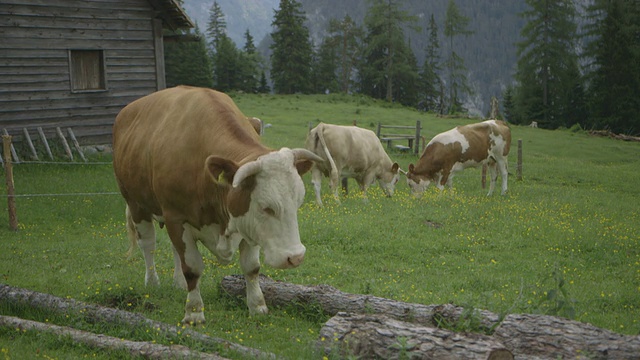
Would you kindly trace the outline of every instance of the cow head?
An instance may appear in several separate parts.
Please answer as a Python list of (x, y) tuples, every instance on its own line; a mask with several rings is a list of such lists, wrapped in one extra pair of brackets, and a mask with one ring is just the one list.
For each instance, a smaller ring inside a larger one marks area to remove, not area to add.
[(383, 190), (386, 196), (391, 197), (395, 191), (395, 187), (399, 180), (400, 176), (400, 169), (398, 163), (394, 163), (390, 169), (385, 169), (381, 175), (378, 179), (378, 184)]
[(407, 180), (407, 184), (411, 191), (414, 196), (420, 196), (426, 189), (430, 185), (431, 181), (427, 176), (421, 175), (416, 174), (414, 164), (410, 164), (406, 173)]
[(259, 246), (263, 249), (265, 263), (276, 268), (290, 268), (299, 266), (304, 259), (305, 249), (300, 240), (297, 218), (297, 211), (304, 201), (305, 189), (300, 175), (309, 170), (312, 161), (323, 161), (319, 157), (305, 149), (283, 149), (266, 154), (241, 166), (230, 160), (212, 156), (207, 159), (206, 165), (213, 181), (227, 181), (232, 185), (227, 195), (226, 202), (230, 217), (227, 229), (228, 236), (232, 237), (234, 233), (239, 233), (250, 245)]

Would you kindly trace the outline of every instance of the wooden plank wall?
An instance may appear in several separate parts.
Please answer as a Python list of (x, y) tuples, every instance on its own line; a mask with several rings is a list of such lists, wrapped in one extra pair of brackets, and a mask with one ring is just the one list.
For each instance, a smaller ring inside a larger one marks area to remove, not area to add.
[[(0, 5), (0, 94), (0, 128), (5, 128), (20, 141), (23, 127), (31, 128), (42, 127), (49, 136), (55, 136), (55, 127), (72, 127), (81, 144), (110, 143), (112, 123), (119, 110), (132, 101), (158, 89), (157, 75), (164, 75), (164, 69), (158, 70), (156, 66), (156, 46), (163, 43), (154, 38), (154, 11), (147, 0), (1, 0)], [(103, 91), (81, 92), (72, 93), (70, 84), (69, 49), (103, 49), (105, 57), (107, 89)]]

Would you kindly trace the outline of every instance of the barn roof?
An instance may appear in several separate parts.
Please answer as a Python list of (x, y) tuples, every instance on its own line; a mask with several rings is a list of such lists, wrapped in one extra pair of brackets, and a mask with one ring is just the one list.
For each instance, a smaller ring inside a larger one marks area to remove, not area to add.
[(149, 2), (158, 13), (158, 18), (162, 19), (164, 27), (172, 30), (193, 28), (194, 24), (189, 17), (176, 0), (148, 0)]

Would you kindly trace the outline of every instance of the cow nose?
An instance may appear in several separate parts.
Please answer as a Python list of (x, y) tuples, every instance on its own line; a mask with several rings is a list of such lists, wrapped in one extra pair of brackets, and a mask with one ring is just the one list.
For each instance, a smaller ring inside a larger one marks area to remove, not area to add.
[(304, 258), (304, 254), (298, 254), (300, 255), (296, 255), (288, 257), (288, 262), (291, 267), (297, 267), (303, 262)]

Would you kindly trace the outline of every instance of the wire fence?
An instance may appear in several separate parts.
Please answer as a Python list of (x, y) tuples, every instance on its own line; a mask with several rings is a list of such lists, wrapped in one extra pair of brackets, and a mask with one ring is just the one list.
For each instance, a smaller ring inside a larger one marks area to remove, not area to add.
[[(4, 156), (3, 167), (5, 171), (6, 187), (6, 196), (8, 203), (8, 207), (10, 222), (10, 226), (13, 230), (17, 230), (17, 219), (15, 205), (15, 198), (22, 198), (52, 197), (93, 196), (107, 196), (120, 195), (120, 192), (113, 191), (95, 192), (57, 193), (16, 194), (13, 179), (11, 156), (8, 145), (3, 136), (3, 154)], [(39, 165), (72, 166), (76, 165), (89, 166), (97, 166), (112, 165), (112, 161), (96, 161), (92, 162), (86, 161), (82, 162), (68, 161), (21, 161), (15, 165)], [(517, 146), (517, 162), (508, 164), (508, 174), (516, 173), (516, 179), (521, 181), (523, 168), (522, 157), (522, 141), (518, 139)], [(416, 158), (416, 163), (419, 157), (412, 153), (397, 151), (392, 151), (390, 154), (391, 158), (399, 156)], [(477, 176), (474, 172), (459, 172), (455, 174), (455, 178)], [(481, 181), (483, 188), (486, 183), (487, 170), (485, 166), (482, 172)], [(346, 184), (343, 179), (343, 188)]]

